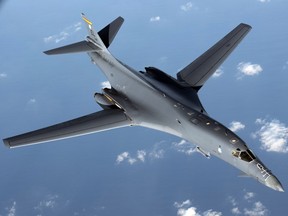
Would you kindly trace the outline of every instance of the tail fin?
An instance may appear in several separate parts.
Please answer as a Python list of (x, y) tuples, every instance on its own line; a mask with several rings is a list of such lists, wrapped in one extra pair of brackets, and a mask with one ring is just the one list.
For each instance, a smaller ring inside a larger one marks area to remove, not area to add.
[(98, 33), (103, 42), (107, 48), (108, 48), (114, 39), (119, 30), (122, 25), (124, 21), (124, 19), (120, 16), (117, 18), (101, 30)]
[(102, 40), (98, 34), (94, 29), (91, 21), (87, 19), (83, 13), (80, 15), (82, 15), (82, 19), (86, 22), (87, 26), (88, 34), (89, 34), (86, 38), (87, 41), (92, 43), (94, 44), (101, 49), (106, 49), (106, 47)]
[(85, 17), (85, 16), (82, 12), (82, 19), (86, 22), (88, 31), (88, 35), (84, 41), (79, 42), (75, 43), (65, 46), (50, 50), (44, 52), (44, 53), (49, 55), (60, 54), (72, 53), (83, 52), (96, 52), (101, 50), (105, 50), (109, 47), (119, 30), (124, 21), (125, 20), (121, 17), (117, 18), (97, 33), (94, 29), (91, 21)]

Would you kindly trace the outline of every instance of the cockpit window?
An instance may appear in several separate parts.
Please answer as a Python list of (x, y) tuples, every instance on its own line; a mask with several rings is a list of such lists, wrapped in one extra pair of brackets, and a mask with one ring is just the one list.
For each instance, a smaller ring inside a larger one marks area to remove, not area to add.
[(249, 149), (246, 151), (242, 151), (240, 154), (240, 158), (245, 161), (250, 162), (256, 158), (250, 150)]
[(247, 149), (247, 151), (254, 161), (256, 159), (255, 155), (253, 153), (250, 149)]
[(232, 152), (233, 156), (237, 157), (244, 161), (249, 162), (254, 161), (252, 160), (256, 159), (255, 155), (250, 151), (252, 150), (247, 149), (247, 151), (242, 151), (240, 152), (237, 148), (237, 150)]
[(240, 159), (241, 159), (248, 162), (252, 161), (252, 159), (246, 151), (242, 151), (240, 154)]

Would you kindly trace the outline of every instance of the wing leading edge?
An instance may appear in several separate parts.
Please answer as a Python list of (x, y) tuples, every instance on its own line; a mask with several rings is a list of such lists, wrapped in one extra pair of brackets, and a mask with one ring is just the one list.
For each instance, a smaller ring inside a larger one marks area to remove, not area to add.
[(94, 133), (115, 128), (123, 127), (132, 125), (131, 121), (125, 114), (122, 110), (114, 109), (110, 110), (104, 110), (97, 112), (78, 118), (51, 126), (19, 135), (4, 139), (3, 142), (7, 147), (12, 148), (29, 145), (47, 142), (63, 139)]
[(196, 89), (199, 90), (209, 78), (225, 60), (242, 40), (247, 34), (252, 27), (244, 23), (240, 24), (224, 37), (213, 46), (195, 60), (190, 64), (180, 71), (177, 75), (178, 80), (184, 81)]

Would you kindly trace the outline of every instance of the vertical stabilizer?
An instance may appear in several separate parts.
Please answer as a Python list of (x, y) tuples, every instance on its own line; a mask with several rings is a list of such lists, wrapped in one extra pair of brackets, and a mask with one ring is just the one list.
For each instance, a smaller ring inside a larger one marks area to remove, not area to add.
[(106, 49), (106, 47), (102, 40), (98, 34), (94, 29), (91, 21), (87, 19), (85, 15), (83, 14), (85, 13), (80, 14), (82, 15), (82, 19), (84, 20), (87, 25), (88, 35), (86, 39), (90, 42), (94, 44), (101, 49), (104, 50)]
[(107, 48), (108, 48), (114, 39), (119, 30), (122, 25), (124, 21), (124, 19), (120, 16), (117, 18), (101, 30), (98, 33), (103, 42)]

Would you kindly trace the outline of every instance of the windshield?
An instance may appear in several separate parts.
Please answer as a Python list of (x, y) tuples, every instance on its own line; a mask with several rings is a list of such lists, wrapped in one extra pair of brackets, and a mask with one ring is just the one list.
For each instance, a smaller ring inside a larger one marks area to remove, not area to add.
[(245, 151), (241, 151), (241, 152), (237, 150), (238, 151), (233, 151), (232, 153), (234, 156), (239, 158), (244, 161), (249, 162), (253, 161), (255, 158), (256, 160), (256, 158), (252, 152), (252, 151), (248, 149)]
[(247, 149), (247, 151), (242, 151), (240, 154), (240, 158), (245, 161), (250, 162), (256, 158), (252, 152), (250, 151), (252, 150)]

